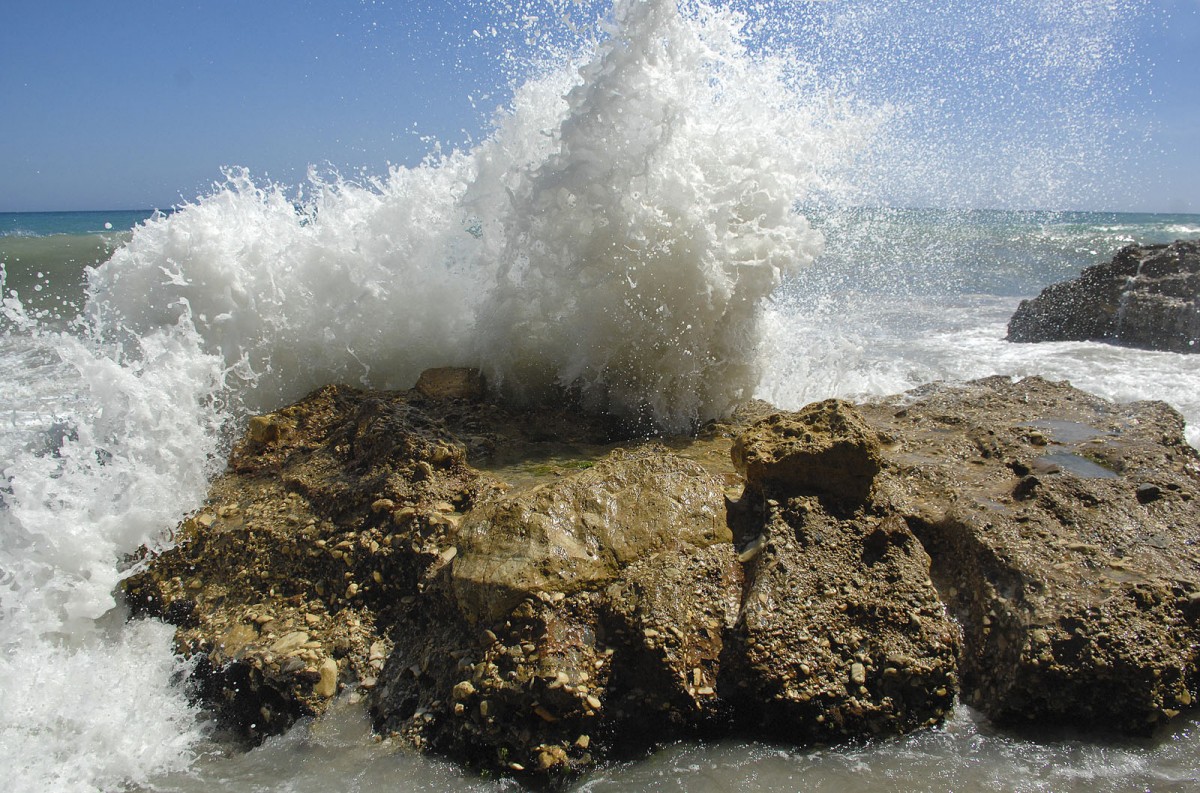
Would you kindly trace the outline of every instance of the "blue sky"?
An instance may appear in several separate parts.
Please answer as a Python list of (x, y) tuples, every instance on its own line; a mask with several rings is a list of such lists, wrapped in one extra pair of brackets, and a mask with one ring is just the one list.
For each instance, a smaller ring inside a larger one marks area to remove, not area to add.
[[(481, 132), (492, 107), (503, 101), (516, 71), (502, 53), (523, 46), (528, 33), (547, 23), (525, 18), (550, 3), (516, 0), (441, 2), (313, 2), (97, 3), (44, 1), (8, 3), (0, 15), (0, 211), (165, 207), (195, 198), (221, 179), (222, 166), (247, 166), (256, 176), (295, 184), (312, 164), (348, 175), (382, 173), (389, 163), (415, 164), (429, 149), (431, 137), (455, 146)], [(1121, 1), (1145, 7), (1119, 28), (1121, 65), (1103, 78), (1115, 90), (1082, 121), (1116, 128), (1102, 177), (1119, 186), (1100, 198), (1083, 183), (1064, 208), (1200, 212), (1200, 0)], [(914, 52), (911, 61), (897, 60), (893, 77), (855, 90), (903, 95), (905, 76), (939, 51)], [(922, 29), (892, 21), (888, 35), (921, 40)], [(796, 47), (820, 47), (825, 35), (811, 31)], [(926, 74), (943, 75), (957, 66), (949, 55)], [(876, 55), (892, 44), (866, 42), (862, 51)], [(835, 4), (796, 2), (795, 7), (836, 8)], [(871, 8), (869, 0), (840, 3), (849, 8)]]

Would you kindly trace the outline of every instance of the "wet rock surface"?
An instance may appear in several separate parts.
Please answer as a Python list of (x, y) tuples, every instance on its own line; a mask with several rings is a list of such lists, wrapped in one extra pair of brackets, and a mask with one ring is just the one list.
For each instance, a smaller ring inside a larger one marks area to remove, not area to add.
[(793, 414), (776, 414), (753, 424), (736, 438), (731, 454), (746, 477), (745, 493), (733, 509), (746, 540), (739, 558), (745, 562), (747, 584), (729, 655), (731, 694), (738, 703), (737, 712), (749, 728), (785, 740), (804, 742), (898, 733), (937, 723), (948, 713), (957, 692), (958, 631), (946, 614), (929, 577), (930, 560), (902, 518), (874, 503), (873, 490), (882, 471), (882, 441), (853, 405), (831, 399)]
[(623, 438), (611, 421), (562, 409), (528, 412), (481, 400), (473, 375), (442, 371), (439, 387), (383, 394), (329, 386), (291, 407), (253, 419), (204, 507), (180, 526), (172, 549), (144, 557), (124, 588), (133, 611), (174, 622), (180, 651), (196, 658), (195, 692), (225, 727), (251, 744), (325, 708), (337, 692), (368, 705), (379, 731), (480, 768), (544, 784), (672, 737), (750, 733), (796, 744), (896, 734), (940, 722), (959, 695), (1003, 724), (1091, 724), (1143, 734), (1192, 704), (1200, 678), (1200, 458), (1183, 440), (1180, 416), (1161, 403), (1114, 405), (1061, 384), (993, 378), (958, 386), (936, 386), (862, 406), (831, 400), (788, 414), (759, 402), (689, 438)]
[(1035, 299), (1022, 301), (1009, 323), (1007, 340), (1017, 342), (1067, 341), (1099, 341), (1139, 348), (1187, 353), (1200, 352), (1200, 241), (1178, 241), (1169, 245), (1130, 245), (1118, 252), (1111, 262), (1086, 268), (1077, 279), (1048, 287)]
[(885, 497), (906, 520), (932, 557), (934, 578), (963, 631), (963, 698), (1003, 724), (1062, 725), (1145, 735), (1192, 704), (1197, 692), (1200, 631), (1200, 461), (1183, 439), (1183, 418), (1163, 403), (1147, 402), (1119, 405), (1035, 377), (1013, 384), (1006, 378), (991, 378), (956, 388), (930, 388), (862, 409), (868, 420), (893, 442), (885, 455), (894, 474)]

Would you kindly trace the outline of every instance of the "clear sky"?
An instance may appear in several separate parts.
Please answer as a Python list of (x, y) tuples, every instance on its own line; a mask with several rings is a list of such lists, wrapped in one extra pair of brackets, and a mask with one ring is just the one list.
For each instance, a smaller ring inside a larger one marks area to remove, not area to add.
[[(232, 2), (109, 3), (13, 0), (0, 11), (0, 211), (167, 207), (206, 192), (225, 166), (247, 166), (256, 176), (295, 184), (312, 164), (351, 175), (381, 173), (389, 163), (414, 164), (428, 151), (431, 137), (455, 146), (480, 133), (492, 108), (504, 101), (513, 71), (503, 52), (522, 47), (529, 32), (547, 23), (529, 13), (553, 3), (528, 0), (449, 0), (445, 2), (319, 2), (263, 0)], [(1124, 23), (1121, 65), (1105, 78), (1120, 87), (1104, 107), (1119, 116), (1121, 155), (1110, 177), (1123, 188), (1104, 205), (1057, 208), (1200, 212), (1200, 0), (1120, 0), (1121, 5), (1142, 7)], [(1031, 5), (1062, 8), (1100, 0), (1030, 0)], [(893, 34), (923, 36), (921, 29), (892, 24)], [(884, 43), (867, 43), (865, 52), (881, 52)], [(871, 8), (869, 0), (843, 5)], [(940, 69), (955, 68), (949, 56)]]

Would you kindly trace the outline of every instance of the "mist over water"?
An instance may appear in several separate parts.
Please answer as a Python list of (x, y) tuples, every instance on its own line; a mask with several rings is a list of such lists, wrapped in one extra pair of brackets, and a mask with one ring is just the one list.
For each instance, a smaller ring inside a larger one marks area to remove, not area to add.
[[(507, 96), (471, 95), (482, 107), (502, 103), (485, 133), (457, 148), (432, 144), (426, 162), (357, 181), (316, 173), (302, 186), (275, 185), (235, 168), (207, 196), (140, 224), (106, 262), (88, 271), (84, 306), (66, 331), (30, 299), (38, 280), (6, 263), (0, 343), (5, 408), (0, 433), (0, 754), (17, 790), (244, 789), (254, 784), (318, 790), (355, 778), (360, 788), (467, 789), (483, 784), (437, 763), (377, 748), (354, 710), (231, 760), (215, 753), (179, 681), (187, 670), (170, 654), (170, 628), (152, 622), (126, 625), (113, 593), (127, 555), (141, 545), (164, 546), (176, 522), (198, 505), (248, 413), (274, 409), (327, 382), (405, 389), (429, 366), (477, 365), (507, 397), (532, 400), (565, 386), (589, 407), (684, 430), (754, 395), (791, 408), (817, 398), (891, 393), (938, 378), (1047, 373), (1117, 399), (1164, 398), (1183, 410), (1200, 442), (1200, 360), (1087, 345), (1007, 345), (999, 339), (1016, 299), (1101, 259), (1152, 228), (1165, 239), (1200, 234), (1195, 217), (1163, 222), (1048, 212), (979, 214), (972, 207), (1035, 209), (1105, 204), (1112, 191), (1101, 176), (1125, 150), (1124, 87), (1109, 80), (1115, 63), (1138, 56), (1123, 36), (1146, 7), (1138, 2), (857, 3), (853, 2), (526, 2), (466, 3), (473, 16), (441, 55), (477, 72), (490, 64), (513, 82)], [(880, 780), (906, 772), (889, 748), (827, 754), (724, 745), (668, 748), (649, 762), (611, 769), (583, 787), (754, 784), (767, 791), (827, 777), (826, 790), (850, 785), (844, 769), (877, 767)], [(947, 731), (889, 745), (935, 757), (910, 774), (935, 776), (944, 758), (982, 744), (998, 785), (1031, 762), (1112, 773), (1122, 782), (1180, 778), (1178, 753), (1136, 746), (1111, 769), (1103, 753), (1072, 766), (1073, 750), (999, 741), (962, 715)], [(888, 210), (887, 205), (950, 207), (939, 211)], [(1195, 745), (1190, 724), (1170, 744)], [(355, 14), (386, 13), (365, 3)]]

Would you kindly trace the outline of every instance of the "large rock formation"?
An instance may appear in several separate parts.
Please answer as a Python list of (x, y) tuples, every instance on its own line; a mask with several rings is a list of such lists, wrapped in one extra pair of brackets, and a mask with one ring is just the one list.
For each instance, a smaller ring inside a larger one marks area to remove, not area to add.
[(751, 728), (782, 740), (805, 742), (903, 732), (937, 723), (951, 708), (957, 689), (958, 633), (946, 615), (930, 577), (930, 559), (900, 515), (877, 507), (872, 489), (881, 484), (882, 441), (851, 404), (831, 400), (792, 414), (776, 414), (751, 425), (735, 441), (731, 454), (746, 478), (745, 492), (733, 513), (743, 535), (752, 535), (741, 554), (747, 581), (728, 656), (738, 717)]
[(1071, 341), (1099, 341), (1140, 348), (1188, 353), (1200, 352), (1200, 241), (1179, 241), (1169, 245), (1127, 246), (1117, 253), (1111, 262), (1086, 268), (1077, 279), (1047, 287), (1036, 299), (1023, 301), (1009, 322), (1007, 339), (1014, 342)]
[(892, 440), (885, 489), (877, 488), (880, 502), (903, 516), (933, 559), (934, 582), (963, 629), (963, 698), (1004, 724), (1061, 724), (1145, 734), (1193, 703), (1200, 678), (1200, 457), (1183, 439), (1183, 418), (1162, 402), (1117, 405), (1057, 383), (1031, 378), (1013, 384), (1006, 378), (990, 378), (957, 388), (933, 387), (862, 409), (869, 421)]
[(141, 560), (125, 589), (133, 609), (177, 623), (179, 649), (198, 658), (195, 690), (229, 728), (253, 742), (323, 708), (340, 689), (367, 703), (380, 730), (478, 767), (548, 782), (673, 735), (713, 735), (736, 730), (797, 743), (899, 733), (939, 722), (960, 694), (1002, 723), (1100, 724), (1134, 734), (1149, 731), (1192, 703), (1200, 683), (1200, 458), (1183, 440), (1180, 416), (1159, 403), (1116, 406), (1059, 384), (994, 378), (957, 387), (939, 386), (868, 405), (828, 401), (789, 415), (759, 404), (690, 438), (616, 440), (610, 422), (561, 410), (523, 412), (481, 401), (476, 379), (443, 375), (437, 388), (382, 394), (331, 386), (280, 412), (254, 419), (204, 508), (180, 527), (174, 548)]

